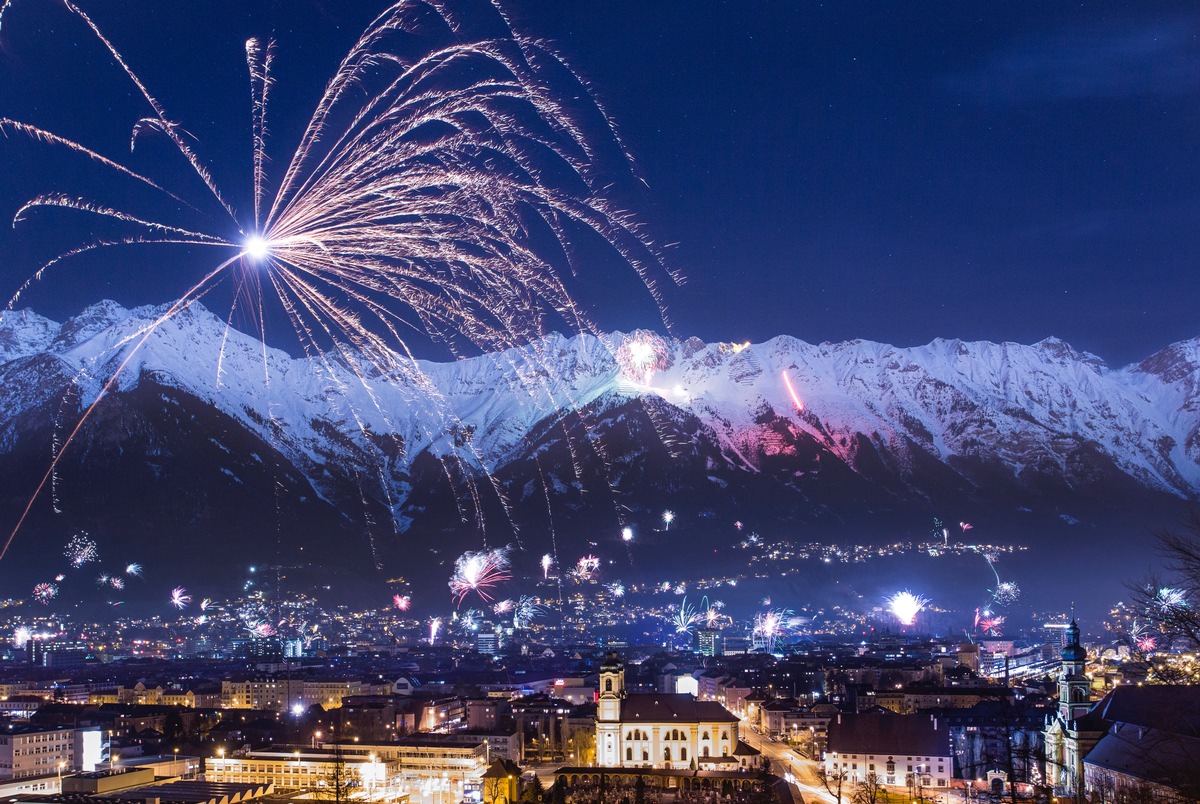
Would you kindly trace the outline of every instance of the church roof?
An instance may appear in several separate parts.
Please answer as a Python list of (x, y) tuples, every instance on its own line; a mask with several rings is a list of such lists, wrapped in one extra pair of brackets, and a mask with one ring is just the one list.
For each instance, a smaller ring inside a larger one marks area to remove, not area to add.
[(832, 752), (883, 755), (913, 755), (947, 757), (951, 756), (950, 734), (946, 723), (926, 715), (908, 715), (865, 713), (845, 713), (829, 721), (827, 735), (827, 749)]
[(1084, 758), (1085, 765), (1101, 768), (1195, 794), (1196, 767), (1200, 767), (1200, 738), (1164, 732), (1153, 728), (1116, 724)]
[(742, 756), (760, 756), (761, 752), (757, 749), (742, 740), (738, 740), (737, 746), (735, 747), (734, 754), (735, 757)]
[(1196, 737), (1200, 737), (1200, 685), (1150, 685), (1146, 686), (1119, 686), (1098, 703), (1092, 711), (1107, 721), (1153, 727), (1164, 731)]
[(631, 693), (623, 700), (621, 706), (621, 720), (625, 722), (638, 721), (653, 723), (692, 723), (737, 722), (737, 718), (718, 702), (699, 701), (692, 695), (685, 693)]

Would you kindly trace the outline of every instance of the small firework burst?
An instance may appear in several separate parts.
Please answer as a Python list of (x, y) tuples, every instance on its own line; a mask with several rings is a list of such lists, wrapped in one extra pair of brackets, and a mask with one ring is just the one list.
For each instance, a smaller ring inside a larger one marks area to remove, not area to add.
[(753, 622), (752, 635), (756, 642), (760, 642), (767, 653), (774, 653), (778, 643), (787, 633), (788, 623), (791, 617), (791, 611), (782, 609), (776, 609), (756, 614)]
[(411, 606), (411, 596), (398, 594), (393, 594), (393, 607), (401, 611), (408, 611)]
[(466, 633), (474, 633), (479, 631), (482, 625), (483, 619), (483, 615), (480, 610), (471, 608), (465, 611), (458, 618), (458, 623), (461, 630)]
[(997, 585), (993, 595), (994, 602), (1001, 605), (1012, 605), (1020, 596), (1020, 590), (1017, 583), (1010, 581), (1002, 581)]
[(1174, 610), (1185, 609), (1189, 607), (1186, 593), (1182, 589), (1171, 587), (1161, 587), (1156, 591), (1154, 601), (1159, 610), (1164, 613), (1168, 613)]
[(978, 626), (982, 633), (988, 636), (997, 637), (1002, 635), (1003, 627), (1006, 617), (998, 615), (983, 616), (979, 621)]
[(73, 536), (67, 543), (63, 553), (73, 568), (79, 568), (99, 560), (99, 555), (96, 543), (85, 532)]
[(495, 603), (492, 608), (495, 615), (504, 615), (513, 611), (515, 607), (515, 602), (511, 599), (505, 599)]
[(553, 557), (549, 554), (544, 554), (540, 562), (544, 578), (548, 578), (548, 573), (553, 564)]
[(456, 560), (454, 572), (449, 582), (449, 586), (457, 604), (460, 606), (467, 594), (474, 592), (484, 600), (490, 602), (493, 598), (488, 592), (499, 583), (511, 579), (507, 549), (500, 548), (486, 551), (467, 551)]
[(34, 600), (47, 606), (58, 594), (59, 590), (57, 584), (46, 582), (36, 584), (33, 588), (32, 595)]
[(670, 367), (672, 362), (668, 343), (659, 335), (645, 330), (638, 330), (625, 337), (616, 350), (615, 359), (623, 375), (627, 378), (641, 385), (650, 385), (656, 372)]
[(170, 604), (177, 609), (181, 610), (191, 603), (192, 598), (183, 587), (175, 587), (172, 591), (170, 597)]
[(513, 609), (513, 622), (514, 628), (529, 628), (534, 619), (542, 615), (543, 609), (533, 597), (523, 595), (518, 598)]
[(606, 587), (610, 595), (616, 598), (624, 597), (626, 590), (624, 584), (619, 581), (614, 581)]
[(669, 530), (670, 525), (674, 522), (676, 516), (674, 512), (670, 510), (665, 510), (662, 515), (662, 520), (664, 524), (664, 530)]
[(578, 583), (588, 582), (594, 580), (599, 569), (600, 565), (600, 559), (592, 555), (588, 555), (580, 558), (569, 574)]
[(127, 565), (125, 569), (125, 574), (138, 577), (142, 576), (143, 572), (142, 564), (134, 562)]
[(112, 589), (120, 591), (124, 589), (126, 585), (124, 579), (118, 576), (114, 576), (109, 579), (109, 585)]
[(677, 634), (691, 633), (702, 616), (690, 605), (689, 606), (686, 597), (681, 602), (679, 607), (673, 614), (671, 619)]
[(906, 590), (897, 593), (888, 598), (886, 602), (887, 608), (903, 626), (913, 626), (917, 616), (930, 603), (929, 599)]

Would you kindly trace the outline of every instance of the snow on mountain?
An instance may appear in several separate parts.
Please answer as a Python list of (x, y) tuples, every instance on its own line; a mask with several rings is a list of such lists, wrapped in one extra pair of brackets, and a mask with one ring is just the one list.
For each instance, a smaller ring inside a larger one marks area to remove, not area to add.
[[(943, 340), (910, 349), (863, 341), (809, 344), (784, 335), (756, 345), (708, 344), (617, 333), (608, 338), (552, 336), (523, 349), (446, 363), (420, 362), (420, 373), (381, 373), (368, 365), (354, 368), (339, 357), (296, 359), (232, 328), (197, 304), (149, 331), (165, 308), (126, 309), (104, 301), (60, 325), (25, 310), (0, 315), (0, 378), (3, 382), (0, 450), (9, 449), (15, 421), (58, 406), (65, 382), (75, 382), (83, 406), (93, 401), (122, 362), (129, 360), (114, 390), (128, 391), (146, 377), (183, 390), (221, 411), (289, 457), (319, 491), (330, 464), (379, 478), (397, 510), (408, 493), (413, 462), (419, 455), (454, 456), (476, 470), (495, 471), (527, 456), (533, 431), (571, 410), (584, 409), (596, 420), (634, 400), (656, 399), (697, 420), (731, 466), (755, 473), (766, 456), (795, 449), (796, 438), (811, 439), (856, 472), (865, 443), (886, 456), (919, 496), (922, 482), (915, 467), (929, 456), (970, 481), (972, 465), (1000, 465), (1015, 478), (1051, 476), (1073, 486), (1087, 484), (1101, 459), (1145, 488), (1193, 499), (1200, 491), (1200, 339), (1176, 344), (1134, 366), (1116, 370), (1054, 338), (1031, 345)], [(648, 375), (619, 361), (620, 346), (630, 338), (657, 338), (659, 370)], [(799, 397), (800, 409), (791, 398), (785, 375)]]

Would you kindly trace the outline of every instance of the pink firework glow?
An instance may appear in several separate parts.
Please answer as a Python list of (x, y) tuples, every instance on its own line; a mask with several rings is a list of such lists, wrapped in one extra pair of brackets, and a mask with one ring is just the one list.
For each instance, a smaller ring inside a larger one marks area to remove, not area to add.
[(170, 603), (177, 609), (181, 610), (191, 603), (192, 598), (183, 587), (177, 587), (172, 590), (170, 597)]
[(982, 633), (988, 636), (998, 637), (1002, 635), (1003, 626), (1006, 618), (1003, 616), (992, 615), (982, 617), (979, 621), (978, 626)]
[(456, 559), (454, 573), (448, 583), (457, 605), (461, 604), (466, 595), (472, 592), (477, 594), (484, 600), (490, 602), (493, 598), (488, 592), (498, 584), (511, 579), (507, 549), (495, 549), (483, 551), (469, 551)]
[(32, 595), (34, 600), (45, 605), (49, 605), (50, 601), (58, 595), (58, 587), (52, 583), (39, 583), (33, 588)]
[(395, 608), (401, 611), (408, 611), (411, 605), (411, 596), (396, 594), (393, 597), (393, 604)]
[(797, 411), (802, 413), (805, 409), (803, 403), (795, 389), (786, 370), (781, 373), (783, 382), (790, 397)]
[(593, 555), (589, 555), (580, 558), (572, 572), (572, 576), (578, 581), (589, 581), (594, 579), (600, 567), (600, 559)]

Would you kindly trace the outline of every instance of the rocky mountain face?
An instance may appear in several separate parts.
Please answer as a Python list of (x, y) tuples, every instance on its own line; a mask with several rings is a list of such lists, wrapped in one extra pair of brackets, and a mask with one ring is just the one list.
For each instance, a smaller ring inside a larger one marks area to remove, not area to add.
[[(5, 562), (9, 568), (55, 561), (68, 534), (83, 528), (114, 550), (159, 562), (180, 561), (217, 581), (243, 562), (268, 562), (301, 576), (314, 566), (360, 579), (414, 572), (438, 577), (459, 550), (487, 542), (517, 544), (532, 565), (556, 538), (583, 550), (620, 549), (620, 525), (637, 525), (665, 556), (722, 548), (734, 519), (788, 538), (882, 539), (922, 533), (932, 516), (990, 519), (1007, 527), (1097, 527), (1135, 520), (1147, 511), (1175, 512), (1200, 497), (1200, 339), (1176, 343), (1132, 366), (1114, 368), (1053, 338), (1031, 345), (943, 340), (910, 349), (863, 341), (813, 345), (783, 335), (760, 345), (667, 340), (650, 333), (548, 338), (525, 349), (405, 370), (382, 370), (341, 355), (296, 359), (232, 328), (198, 305), (151, 329), (162, 310), (102, 302), (60, 325), (25, 310), (0, 316), (0, 522), (7, 534), (87, 408), (93, 407), (45, 483)], [(679, 524), (664, 530), (659, 517), (669, 507)]]

